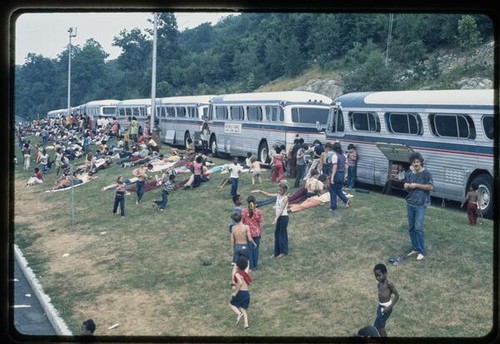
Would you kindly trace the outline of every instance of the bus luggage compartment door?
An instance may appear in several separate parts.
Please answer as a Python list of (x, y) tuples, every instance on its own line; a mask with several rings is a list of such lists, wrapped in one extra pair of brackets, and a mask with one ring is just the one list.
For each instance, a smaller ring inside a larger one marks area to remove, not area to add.
[(414, 152), (412, 148), (404, 144), (382, 143), (378, 143), (376, 144), (379, 149), (386, 157), (390, 161), (394, 161), (409, 162), (409, 156)]
[[(390, 193), (393, 186), (398, 188), (402, 188), (404, 181), (404, 177), (401, 180), (401, 176), (404, 176), (404, 170), (409, 166), (409, 157), (413, 151), (412, 148), (404, 144), (382, 143), (377, 143), (377, 147), (384, 155), (387, 159), (388, 166), (387, 169), (388, 172), (384, 183), (383, 193)], [(403, 171), (400, 171), (401, 168)]]

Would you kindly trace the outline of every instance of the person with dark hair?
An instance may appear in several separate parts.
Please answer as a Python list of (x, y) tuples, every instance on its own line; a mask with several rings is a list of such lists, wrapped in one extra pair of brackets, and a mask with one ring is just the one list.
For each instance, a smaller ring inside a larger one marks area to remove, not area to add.
[(29, 178), (26, 184), (26, 186), (31, 186), (36, 184), (40, 184), (44, 182), (43, 174), (41, 170), (37, 167), (36, 168), (35, 166), (33, 175)]
[(273, 170), (272, 171), (271, 181), (274, 183), (276, 180), (279, 184), (284, 177), (284, 165), (285, 167), (284, 157), (282, 153), (282, 149), (279, 145), (275, 148), (275, 152), (272, 157)]
[(95, 322), (91, 319), (86, 319), (88, 320), (83, 321), (81, 329), (81, 335), (93, 336), (96, 328), (96, 326)]
[(250, 302), (249, 284), (252, 282), (252, 278), (248, 273), (248, 267), (249, 263), (248, 258), (243, 255), (239, 255), (236, 261), (236, 270), (233, 276), (233, 281), (235, 284), (235, 286), (231, 293), (231, 298), (229, 302), (230, 307), (237, 315), (236, 326), (240, 321), (243, 316), (244, 322), (244, 328), (247, 329), (249, 328), (249, 324), (247, 312)]
[(231, 196), (233, 196), (237, 194), (239, 182), (239, 175), (242, 169), (243, 169), (241, 165), (238, 162), (238, 158), (234, 157), (232, 164), (229, 164), (227, 168), (230, 173), (231, 192)]
[(200, 138), (202, 145), (202, 153), (207, 156), (209, 149), (209, 142), (211, 133), (208, 122), (207, 120), (204, 120), (201, 126), (200, 131)]
[(232, 262), (236, 263), (238, 256), (239, 251), (248, 252), (247, 256), (251, 258), (251, 252), (252, 248), (249, 247), (250, 242), (255, 249), (257, 245), (251, 236), (249, 226), (243, 223), (242, 222), (242, 216), (241, 212), (234, 212), (231, 214), (231, 218), (235, 223), (232, 228), (230, 238), (231, 246), (233, 255)]
[(357, 334), (353, 335), (356, 337), (371, 338), (377, 337), (380, 337), (380, 335), (378, 331), (374, 326), (368, 325), (369, 326), (364, 326), (364, 327), (358, 330)]
[(332, 145), (332, 149), (335, 153), (332, 157), (332, 169), (330, 179), (330, 186), (329, 190), (330, 194), (330, 211), (335, 212), (337, 209), (337, 196), (345, 203), (345, 207), (349, 208), (352, 202), (347, 198), (342, 189), (343, 187), (345, 172), (345, 165), (346, 159), (342, 151), (340, 143), (336, 142)]
[(120, 206), (120, 213), (121, 217), (125, 217), (125, 199), (126, 185), (122, 176), (118, 176), (116, 181), (114, 202), (112, 212), (113, 214), (117, 215), (118, 206)]
[(461, 204), (462, 208), (466, 202), (467, 204), (467, 213), (470, 226), (471, 225), (476, 225), (477, 223), (478, 212), (480, 201), (480, 195), (478, 191), (478, 185), (476, 182), (472, 182), (464, 200)]
[[(240, 212), (241, 214), (242, 208), (241, 196), (238, 194), (237, 194), (232, 197), (233, 206), (231, 210), (231, 214), (235, 212)], [(235, 222), (231, 219), (229, 226), (229, 232), (231, 235), (232, 229), (233, 225), (234, 227)]]
[(399, 299), (399, 294), (393, 283), (387, 278), (387, 267), (383, 264), (380, 263), (375, 265), (374, 270), (374, 274), (377, 281), (378, 295), (378, 306), (376, 312), (377, 316), (373, 326), (376, 328), (382, 337), (386, 337), (387, 335), (385, 327), (387, 321), (392, 312), (394, 306)]
[(420, 153), (416, 152), (411, 154), (409, 158), (410, 165), (410, 172), (406, 174), (406, 181), (403, 188), (409, 193), (406, 197), (408, 224), (410, 229), (408, 229), (411, 242), (411, 250), (408, 256), (416, 254), (419, 261), (424, 259), (425, 251), (425, 240), (424, 223), (427, 206), (431, 204), (430, 193), (433, 189), (433, 180), (431, 172), (424, 168), (424, 159)]
[(357, 170), (358, 154), (356, 149), (354, 145), (352, 143), (348, 145), (347, 150), (348, 148), (347, 157), (347, 167), (348, 171), (347, 178), (347, 187), (350, 189), (354, 189), (356, 180)]
[[(307, 165), (307, 151), (309, 150), (309, 146), (307, 144), (303, 144), (298, 148), (296, 153), (295, 160), (295, 180), (294, 187), (297, 187), (296, 188), (300, 186), (300, 180), (303, 178), (306, 171)], [(300, 144), (300, 139), (299, 142)]]
[(248, 207), (242, 210), (242, 222), (249, 226), (250, 233), (254, 242), (256, 243), (255, 249), (250, 251), (250, 270), (256, 270), (258, 265), (260, 243), (264, 221), (263, 213), (260, 209), (256, 208), (256, 199), (253, 195), (249, 195), (247, 198)]
[(176, 174), (172, 173), (170, 174), (165, 174), (165, 176), (163, 180), (162, 181), (163, 185), (162, 190), (162, 198), (159, 200), (153, 200), (153, 205), (155, 208), (156, 206), (159, 211), (164, 211), (167, 205), (168, 201), (168, 196), (175, 188), (175, 178)]
[(136, 204), (139, 204), (145, 192), (145, 187), (146, 181), (149, 177), (147, 173), (148, 169), (152, 169), (152, 164), (148, 164), (146, 165), (144, 164), (139, 167), (132, 172), (135, 177), (137, 177), (136, 186), (136, 191), (137, 197)]

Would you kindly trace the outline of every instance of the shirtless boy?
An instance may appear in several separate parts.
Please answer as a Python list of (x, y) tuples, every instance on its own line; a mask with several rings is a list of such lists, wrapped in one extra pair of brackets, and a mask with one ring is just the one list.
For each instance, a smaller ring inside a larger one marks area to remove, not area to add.
[(390, 316), (392, 312), (393, 308), (395, 304), (399, 298), (399, 294), (394, 285), (387, 277), (387, 267), (383, 264), (377, 264), (374, 268), (374, 274), (377, 281), (378, 295), (378, 302), (379, 304), (376, 312), (377, 316), (373, 326), (379, 331), (381, 337), (388, 337), (385, 329), (386, 322)]
[(472, 182), (470, 186), (470, 189), (461, 205), (462, 208), (467, 201), (467, 212), (470, 226), (471, 225), (476, 225), (477, 223), (477, 210), (479, 207), (479, 201), (480, 195), (478, 191), (478, 186), (476, 182)]
[(231, 217), (235, 224), (233, 225), (230, 238), (232, 251), (233, 253), (233, 258), (232, 262), (235, 263), (239, 255), (239, 251), (246, 252), (248, 257), (253, 253), (248, 246), (250, 242), (256, 249), (257, 245), (254, 241), (250, 233), (249, 226), (241, 222), (242, 217), (240, 212), (233, 212)]

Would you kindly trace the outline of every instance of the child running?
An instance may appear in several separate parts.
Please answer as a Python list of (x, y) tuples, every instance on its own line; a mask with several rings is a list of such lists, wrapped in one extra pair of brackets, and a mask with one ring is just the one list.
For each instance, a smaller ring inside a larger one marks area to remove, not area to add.
[[(162, 194), (162, 198), (159, 200), (153, 200), (153, 203), (156, 208), (160, 211), (164, 211), (167, 205), (168, 201), (168, 197), (169, 193), (173, 191), (175, 188), (174, 181), (175, 183), (175, 176), (175, 173), (165, 174), (163, 178), (167, 180), (163, 180)], [(167, 174), (168, 176), (168, 180), (167, 178)]]
[(248, 258), (243, 255), (239, 255), (236, 264), (237, 269), (234, 275), (234, 283), (236, 284), (231, 294), (231, 298), (229, 302), (230, 307), (237, 315), (236, 326), (240, 321), (243, 316), (244, 322), (244, 327), (246, 330), (249, 329), (249, 324), (247, 310), (249, 306), (250, 302), (249, 284), (253, 281), (251, 277), (247, 272), (248, 266)]
[(379, 331), (381, 337), (388, 337), (385, 329), (386, 322), (390, 316), (392, 312), (394, 306), (399, 298), (399, 294), (394, 285), (387, 277), (387, 267), (383, 264), (377, 264), (374, 268), (374, 274), (377, 281), (378, 295), (378, 305), (376, 313), (377, 314), (376, 319), (374, 323), (374, 327)]
[(250, 167), (249, 172), (252, 172), (252, 185), (256, 184), (255, 183), (255, 179), (257, 178), (260, 184), (262, 184), (261, 175), (261, 165), (260, 161), (257, 160), (255, 156), (251, 156), (250, 159)]
[(470, 189), (466, 195), (465, 200), (460, 204), (462, 208), (467, 201), (467, 213), (470, 225), (477, 225), (477, 216), (478, 218), (477, 212), (479, 208), (479, 201), (480, 195), (478, 191), (478, 184), (475, 182), (471, 182)]

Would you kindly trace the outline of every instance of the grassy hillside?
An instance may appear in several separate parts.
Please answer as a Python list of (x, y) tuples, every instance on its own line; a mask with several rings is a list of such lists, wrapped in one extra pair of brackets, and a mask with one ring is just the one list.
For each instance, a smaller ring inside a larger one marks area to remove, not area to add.
[[(186, 340), (192, 337), (227, 339), (234, 337), (349, 337), (361, 327), (374, 322), (377, 303), (377, 290), (373, 270), (375, 264), (382, 262), (388, 265), (389, 276), (402, 296), (386, 326), (391, 337), (483, 337), (491, 331), (493, 324), (493, 222), (485, 220), (483, 225), (470, 228), (465, 213), (433, 206), (429, 208), (426, 220), (428, 254), (422, 263), (412, 259), (401, 265), (389, 266), (389, 258), (407, 253), (409, 248), (404, 200), (399, 196), (382, 195), (375, 190), (368, 193), (353, 192), (353, 208), (341, 209), (340, 216), (332, 216), (325, 205), (291, 214), (289, 228), (290, 252), (282, 259), (270, 259), (273, 249), (272, 204), (262, 207), (266, 222), (262, 239), (260, 269), (253, 274), (254, 281), (251, 285), (250, 327), (248, 331), (234, 325), (235, 317), (229, 307), (231, 259), (228, 228), (231, 203), (228, 185), (223, 189), (216, 188), (224, 175), (216, 173), (198, 189), (176, 191), (171, 194), (166, 212), (159, 212), (152, 207), (152, 200), (160, 196), (160, 190), (146, 192), (143, 204), (135, 205), (135, 194), (126, 196), (126, 218), (111, 215), (113, 191), (101, 191), (102, 187), (112, 184), (118, 175), (132, 177), (131, 170), (114, 163), (107, 169), (98, 172), (95, 180), (74, 189), (76, 225), (71, 224), (71, 191), (46, 192), (55, 179), (54, 172), (46, 174), (46, 184), (30, 187), (23, 186), (30, 175), (18, 165), (15, 172), (15, 218), (13, 236), (55, 306), (72, 331), (78, 335), (82, 319), (93, 318), (97, 324), (97, 336), (143, 336), (141, 342), (172, 336), (174, 340)], [(249, 175), (241, 175), (239, 191), (244, 201), (253, 189)], [(254, 187), (272, 192), (276, 189), (264, 172), (263, 184)], [(225, 164), (227, 160), (213, 159), (215, 164)], [(163, 146), (162, 153), (169, 154), (171, 148)]]

